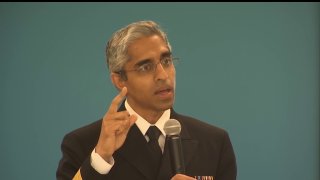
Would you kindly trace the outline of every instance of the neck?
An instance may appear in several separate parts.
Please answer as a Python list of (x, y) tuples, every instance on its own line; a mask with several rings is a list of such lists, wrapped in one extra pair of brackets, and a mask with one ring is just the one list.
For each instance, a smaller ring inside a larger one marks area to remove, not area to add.
[(164, 112), (165, 111), (160, 111), (162, 112), (153, 112), (146, 114), (141, 113), (143, 114), (141, 114), (139, 113), (141, 117), (142, 117), (151, 124), (155, 124), (160, 118)]
[(127, 102), (130, 107), (133, 110), (140, 116), (151, 124), (154, 124), (158, 121), (165, 111), (166, 110), (154, 108), (150, 108), (150, 106), (135, 106), (133, 102), (132, 104), (128, 98), (127, 101)]

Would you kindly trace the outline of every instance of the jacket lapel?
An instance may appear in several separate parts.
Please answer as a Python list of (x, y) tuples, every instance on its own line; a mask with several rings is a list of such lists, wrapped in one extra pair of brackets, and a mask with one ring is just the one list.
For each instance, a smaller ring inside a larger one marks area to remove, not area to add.
[(182, 149), (185, 162), (185, 167), (187, 167), (190, 162), (192, 158), (196, 153), (198, 145), (198, 141), (194, 139), (191, 138), (189, 134), (188, 129), (186, 129), (186, 126), (182, 123), (184, 122), (180, 120), (179, 122), (181, 123), (182, 128), (180, 138), (181, 136)]
[[(153, 161), (151, 161), (152, 157), (150, 157), (150, 153), (147, 146), (147, 142), (138, 127), (134, 124), (130, 129), (127, 136), (126, 140), (122, 147), (118, 149), (117, 154), (127, 160), (131, 164), (135, 167), (147, 178), (151, 180), (154, 180), (154, 175), (151, 169), (149, 168), (153, 166)], [(172, 108), (170, 117), (179, 121), (181, 125), (181, 131), (180, 135), (181, 139), (185, 167), (187, 167), (191, 160), (193, 156), (196, 152), (198, 144), (198, 140), (192, 139), (188, 131), (188, 129), (181, 116), (176, 113)], [(169, 149), (166, 142), (165, 144), (163, 156), (158, 175), (158, 180), (167, 179), (171, 179), (175, 175), (172, 168), (171, 164)], [(124, 100), (118, 110), (119, 111), (123, 111), (127, 109), (125, 109)]]
[(187, 166), (195, 153), (196, 153), (198, 145), (198, 140), (192, 138), (189, 132), (189, 131), (188, 127), (183, 119), (185, 119), (180, 115), (179, 115), (174, 111), (172, 110), (171, 118), (175, 119), (179, 121), (181, 125), (181, 132), (180, 134), (182, 146), (183, 155), (184, 155), (185, 164), (186, 168)]
[[(185, 166), (186, 168), (190, 162), (192, 158), (196, 153), (198, 144), (198, 141), (192, 138), (189, 133), (186, 125), (183, 120), (184, 119), (171, 109), (171, 117), (169, 118), (175, 119), (179, 121), (181, 125), (181, 131), (180, 135), (184, 160)], [(172, 167), (171, 164), (169, 148), (168, 149), (167, 143), (165, 143), (164, 154), (158, 177), (158, 180), (163, 179), (169, 179), (173, 177), (175, 175)]]
[[(125, 141), (122, 147), (117, 150), (117, 156), (120, 156), (124, 159), (134, 167), (144, 176), (148, 179), (150, 180), (154, 180), (155, 175), (152, 169), (154, 165), (149, 149), (147, 145), (147, 142), (145, 138), (135, 123), (130, 129), (128, 133)], [(125, 109), (124, 100), (123, 102), (119, 108), (118, 111), (123, 111), (127, 109)]]
[(134, 124), (129, 131), (125, 142), (122, 147), (118, 150), (117, 154), (122, 157), (129, 163), (133, 166), (142, 174), (147, 178), (151, 180), (152, 180), (154, 179), (154, 175), (151, 169), (149, 168), (153, 166), (153, 162), (149, 160), (153, 157), (150, 156), (150, 152), (148, 150), (147, 143), (144, 137), (141, 132), (135, 124)]
[(169, 179), (173, 176), (173, 172), (171, 167), (170, 156), (169, 148), (168, 147), (166, 142), (165, 144), (164, 151), (162, 160), (159, 171), (157, 180)]

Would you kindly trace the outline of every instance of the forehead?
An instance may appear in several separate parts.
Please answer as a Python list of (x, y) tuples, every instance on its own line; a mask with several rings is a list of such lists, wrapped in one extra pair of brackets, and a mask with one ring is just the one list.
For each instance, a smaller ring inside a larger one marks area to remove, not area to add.
[(131, 62), (135, 62), (140, 60), (149, 59), (160, 58), (162, 54), (167, 53), (169, 52), (169, 48), (168, 48), (166, 43), (165, 42), (160, 36), (156, 35), (151, 35), (153, 36), (148, 36), (140, 38), (134, 41), (133, 43), (129, 45), (128, 49), (129, 61)]

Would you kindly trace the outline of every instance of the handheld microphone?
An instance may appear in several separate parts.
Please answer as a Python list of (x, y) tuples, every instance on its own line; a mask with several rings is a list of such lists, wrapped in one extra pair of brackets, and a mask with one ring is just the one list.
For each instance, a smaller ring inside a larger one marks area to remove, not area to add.
[(171, 165), (173, 169), (173, 171), (177, 174), (185, 174), (185, 167), (184, 163), (183, 156), (181, 141), (180, 137), (181, 127), (180, 122), (175, 119), (170, 119), (165, 123), (164, 128), (164, 130), (166, 134), (166, 137), (170, 153)]

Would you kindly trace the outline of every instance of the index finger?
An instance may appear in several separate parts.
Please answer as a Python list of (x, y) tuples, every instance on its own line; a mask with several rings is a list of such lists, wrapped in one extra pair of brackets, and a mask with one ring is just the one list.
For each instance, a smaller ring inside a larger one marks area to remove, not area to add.
[(127, 88), (125, 87), (123, 87), (120, 93), (116, 96), (115, 97), (112, 101), (108, 111), (109, 112), (113, 113), (117, 112), (118, 108), (118, 107), (122, 101), (125, 97), (127, 93)]

